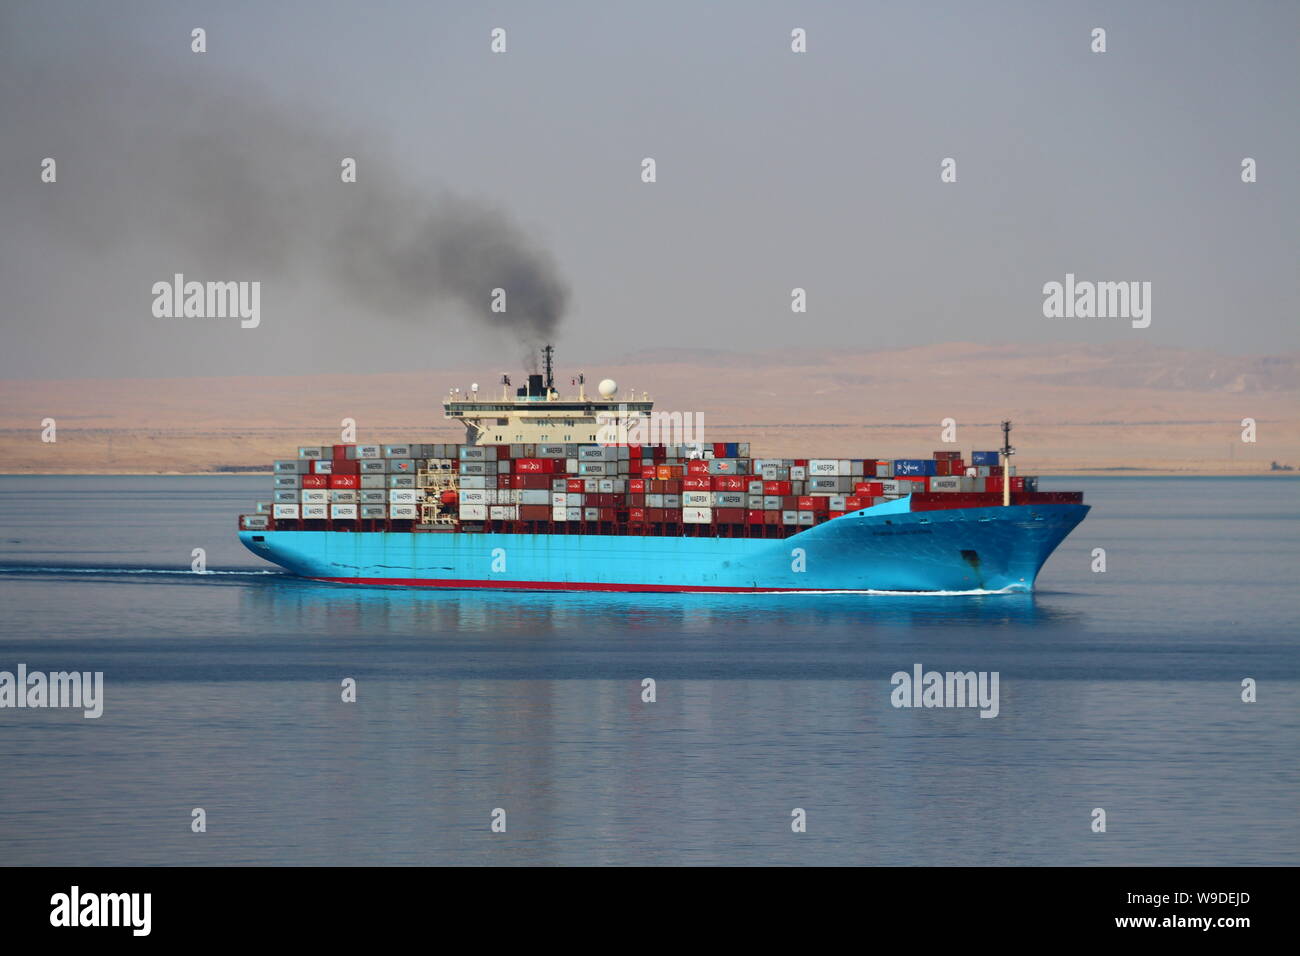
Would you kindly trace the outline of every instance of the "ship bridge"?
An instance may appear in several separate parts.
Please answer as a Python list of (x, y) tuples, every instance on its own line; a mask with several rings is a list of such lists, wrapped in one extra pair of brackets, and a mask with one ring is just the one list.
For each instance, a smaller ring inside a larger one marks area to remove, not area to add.
[(444, 416), (464, 423), (467, 444), (578, 443), (598, 443), (601, 427), (626, 425), (635, 420), (649, 417), (654, 405), (645, 392), (637, 400), (635, 393), (620, 397), (617, 383), (607, 378), (598, 384), (598, 396), (587, 396), (584, 376), (580, 374), (573, 381), (578, 393), (563, 397), (555, 387), (552, 366), (552, 346), (542, 349), (545, 372), (528, 374), (525, 385), (516, 388), (512, 395), (509, 375), (502, 375), (500, 396), (496, 398), (481, 396), (475, 383), (467, 393), (453, 388), (443, 402)]

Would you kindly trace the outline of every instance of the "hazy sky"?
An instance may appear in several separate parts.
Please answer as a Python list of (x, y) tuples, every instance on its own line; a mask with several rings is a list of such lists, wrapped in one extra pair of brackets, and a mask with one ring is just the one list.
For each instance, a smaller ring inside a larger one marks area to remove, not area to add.
[[(0, 376), (38, 378), (374, 371), (439, 366), (515, 368), (520, 347), (507, 328), (521, 314), (491, 315), (486, 288), (528, 286), (538, 309), (564, 309), (554, 336), (563, 364), (651, 348), (890, 347), (948, 341), (1135, 342), (1266, 353), (1296, 349), (1300, 314), (1300, 122), (1300, 2), (934, 3), (447, 3), (67, 3), (7, 3), (0, 19), (0, 278), (4, 332)], [(237, 319), (155, 318), (151, 286), (179, 271), (191, 280), (261, 281), (261, 326), (242, 330)], [(1124, 319), (1045, 319), (1042, 286), (1071, 272), (1083, 280), (1151, 282), (1151, 327), (1136, 330)], [(358, 183), (340, 182), (341, 158), (358, 159)], [(791, 288), (807, 289), (808, 314), (791, 314)], [(207, 29), (207, 53), (191, 53), (191, 28)], [(1241, 182), (1242, 157), (1258, 161), (1258, 183)], [(1092, 28), (1106, 28), (1107, 53), (1090, 52)], [(506, 29), (507, 53), (490, 52), (492, 28)], [(806, 29), (808, 53), (790, 52), (794, 27)], [(40, 182), (43, 158), (56, 158), (57, 183)], [(943, 158), (956, 159), (957, 182), (939, 182)], [(642, 158), (655, 158), (658, 182), (641, 182)]]

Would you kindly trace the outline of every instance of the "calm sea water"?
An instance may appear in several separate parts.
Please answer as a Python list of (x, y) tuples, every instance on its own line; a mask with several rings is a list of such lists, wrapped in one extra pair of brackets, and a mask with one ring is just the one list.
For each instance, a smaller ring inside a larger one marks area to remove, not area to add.
[[(0, 710), (0, 864), (1300, 864), (1300, 638), (1297, 633), (1300, 481), (1293, 479), (1052, 478), (1045, 488), (1083, 488), (1095, 510), (1047, 564), (1036, 594), (975, 597), (436, 594), (317, 585), (272, 572), (236, 542), (234, 516), (268, 494), (264, 477), (0, 477), (0, 669), (104, 671), (106, 705), (98, 721), (64, 710)], [(892, 708), (890, 675), (919, 663), (927, 669), (1000, 672), (1000, 715), (982, 720), (974, 710)], [(206, 548), (210, 575), (188, 572), (194, 547)], [(1258, 680), (1258, 703), (1240, 701), (1242, 678)], [(342, 678), (358, 681), (357, 703), (340, 701)], [(207, 833), (190, 832), (192, 808), (205, 808)], [(657, 680), (657, 703), (640, 701), (644, 677)], [(807, 833), (791, 832), (792, 808), (807, 811)], [(506, 810), (506, 833), (489, 832), (493, 808)], [(1095, 807), (1107, 811), (1107, 833), (1090, 832)], [(1107, 572), (1089, 570), (1096, 547), (1106, 549)]]

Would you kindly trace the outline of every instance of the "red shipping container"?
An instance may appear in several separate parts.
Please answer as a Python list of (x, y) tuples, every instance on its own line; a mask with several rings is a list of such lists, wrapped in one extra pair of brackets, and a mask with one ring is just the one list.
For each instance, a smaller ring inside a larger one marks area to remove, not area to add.
[(647, 492), (645, 479), (631, 479), (628, 483), (628, 488), (630, 493), (638, 494), (642, 494)]
[(868, 506), (863, 503), (863, 498), (856, 496), (850, 496), (845, 499), (846, 510), (858, 510)]
[(642, 478), (647, 480), (657, 478), (657, 466), (643, 466), (641, 470)]
[(356, 445), (342, 444), (337, 444), (332, 446), (332, 458), (336, 460), (347, 458), (347, 449), (355, 446)]
[(682, 491), (682, 483), (683, 479), (679, 478), (673, 478), (663, 482), (663, 494), (680, 494)]
[(314, 489), (329, 488), (329, 475), (306, 475), (302, 477), (301, 487), (308, 489)]
[(645, 494), (630, 494), (626, 496), (628, 505), (635, 507), (644, 507), (645, 503)]
[(810, 511), (814, 509), (815, 505), (814, 503), (816, 499), (811, 496), (802, 496), (797, 498), (797, 510), (806, 511)]
[(351, 460), (345, 459), (341, 460), (335, 459), (333, 463), (333, 467), (332, 474), (339, 475), (360, 475), (360, 461), (355, 459)]
[(794, 465), (798, 467), (807, 467), (808, 460), (797, 459), (792, 461), (794, 461)]
[(632, 508), (629, 512), (629, 517), (628, 519), (630, 523), (643, 523), (645, 520), (645, 511), (641, 508)]
[(714, 478), (713, 483), (713, 490), (724, 491), (746, 491), (748, 484), (747, 479), (737, 476), (719, 476)]
[(828, 517), (832, 519), (842, 516), (846, 512), (840, 511), (828, 511)]
[(752, 525), (760, 525), (764, 523), (764, 511), (760, 510), (748, 510), (746, 513), (746, 523)]
[(951, 460), (936, 460), (936, 476), (951, 476)]
[(499, 445), (495, 446), (497, 450), (497, 460), (507, 460), (511, 458), (510, 445)]
[(327, 476), (320, 476), (328, 478), (328, 487), (338, 489), (354, 489), (359, 488), (359, 476), (355, 475), (347, 475), (334, 474)]
[(724, 524), (742, 524), (745, 520), (745, 509), (737, 508), (718, 508), (713, 511), (714, 522)]
[(687, 462), (686, 470), (686, 474), (696, 476), (705, 475), (709, 475), (709, 462), (703, 459), (695, 459)]
[(550, 519), (551, 515), (551, 508), (547, 505), (519, 505), (519, 514), (520, 520), (537, 521), (546, 521)]
[(1000, 465), (990, 466), (990, 476), (1002, 476), (1004, 473), (1004, 466)]
[(873, 477), (877, 475), (877, 465), (875, 461), (867, 460), (863, 460), (863, 473), (864, 477)]
[(615, 519), (615, 509), (611, 507), (599, 508), (599, 520), (603, 522), (613, 522)]
[(791, 491), (791, 483), (788, 481), (763, 481), (763, 494), (766, 496), (782, 496), (789, 495)]
[(854, 487), (854, 491), (856, 495), (867, 497), (878, 497), (884, 495), (884, 487), (883, 482), (857, 482)]
[(656, 445), (652, 447), (652, 460), (656, 462), (664, 462), (667, 458), (667, 450), (665, 445)]
[(708, 476), (704, 477), (695, 476), (683, 479), (682, 486), (684, 491), (705, 491), (712, 490), (712, 480)]
[(763, 512), (764, 518), (764, 523), (767, 525), (780, 525), (782, 516), (780, 511), (776, 510), (766, 510)]
[(664, 509), (660, 508), (653, 508), (649, 509), (646, 509), (646, 520), (652, 523), (660, 523), (664, 521)]
[(584, 490), (584, 483), (583, 479), (573, 479), (571, 478), (566, 480), (566, 491), (569, 493), (582, 493)]
[(629, 454), (629, 461), (637, 461), (643, 457), (642, 445), (634, 445), (628, 444)]
[(782, 510), (791, 511), (795, 511), (799, 510), (799, 497), (786, 495), (781, 497), (781, 504)]
[(950, 461), (960, 459), (961, 455), (961, 451), (934, 451), (932, 457), (938, 461)]

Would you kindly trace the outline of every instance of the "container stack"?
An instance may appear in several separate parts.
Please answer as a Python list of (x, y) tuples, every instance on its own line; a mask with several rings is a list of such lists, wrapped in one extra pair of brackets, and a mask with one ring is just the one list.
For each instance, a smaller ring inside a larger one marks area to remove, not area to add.
[(839, 516), (911, 494), (913, 511), (1001, 505), (1002, 483), (1010, 479), (1013, 504), (1078, 502), (1081, 493), (1038, 494), (1036, 478), (1005, 475), (997, 452), (973, 452), (968, 464), (957, 451), (938, 451), (929, 459), (751, 459), (748, 443), (678, 446), (555, 444), (495, 445), (437, 444), (360, 445), (354, 444), (299, 448), (297, 458), (274, 462), (274, 501), (258, 504), (257, 514), (240, 516), (244, 530), (435, 531), (518, 533), (674, 535), (721, 537), (786, 537)]

